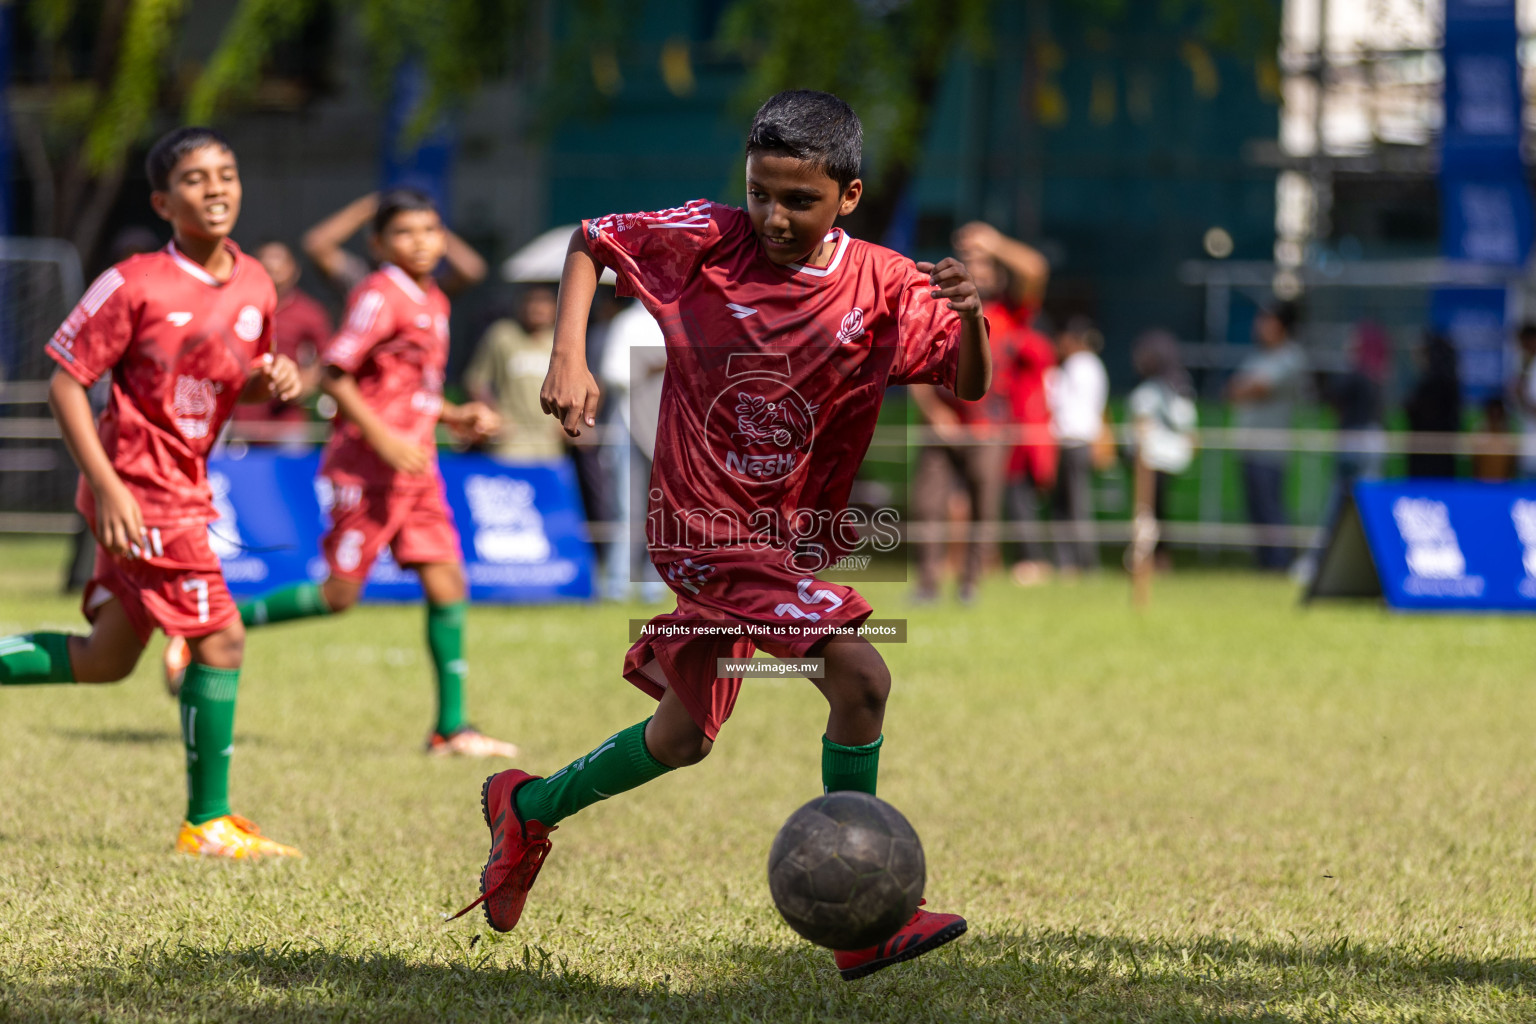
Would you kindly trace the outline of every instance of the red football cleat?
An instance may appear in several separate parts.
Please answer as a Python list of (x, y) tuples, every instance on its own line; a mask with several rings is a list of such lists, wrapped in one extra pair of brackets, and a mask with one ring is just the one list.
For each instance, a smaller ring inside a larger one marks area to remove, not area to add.
[[(915, 958), (938, 948), (965, 933), (967, 926), (965, 919), (957, 915), (933, 913), (918, 909), (906, 925), (890, 938), (873, 947), (858, 951), (834, 951), (835, 962), (844, 980), (851, 981), (864, 977), (891, 965)], [(926, 904), (924, 899), (919, 906)]]
[(548, 834), (556, 829), (536, 821), (523, 821), (518, 817), (513, 800), (516, 790), (522, 785), (539, 777), (513, 768), (488, 777), (482, 788), (482, 810), (491, 834), (491, 852), (481, 875), (481, 895), (449, 920), (456, 919), (482, 903), (486, 918), (493, 929), (503, 932), (512, 930), (520, 918), (527, 896), (551, 847)]

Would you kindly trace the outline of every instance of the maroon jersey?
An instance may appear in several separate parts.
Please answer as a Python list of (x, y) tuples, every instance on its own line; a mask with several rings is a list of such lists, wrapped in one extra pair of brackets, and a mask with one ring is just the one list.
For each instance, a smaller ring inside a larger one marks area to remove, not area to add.
[[(147, 524), (164, 527), (203, 523), (217, 518), (206, 476), (206, 457), (246, 384), (255, 362), (271, 350), (276, 291), (262, 265), (226, 240), (235, 262), (232, 276), (222, 284), (171, 245), (160, 251), (133, 256), (106, 271), (95, 281), (46, 346), (49, 356), (87, 388), (109, 370), (112, 375), (111, 398), (98, 426), (102, 444), (117, 473), (138, 502)], [(85, 517), (94, 521), (94, 495), (82, 477), (77, 503)]]
[[(400, 268), (387, 264), (364, 279), (350, 296), (342, 329), (323, 350), (322, 361), (354, 376), (364, 400), (392, 431), (415, 444), (432, 445), (443, 402), (443, 384), (449, 346), (448, 330), (449, 302), (435, 282), (424, 290)], [(322, 460), (321, 473), (338, 486), (411, 490), (438, 486), (433, 447), (433, 472), (417, 475), (396, 473), (363, 438), (357, 425), (339, 416)]]
[(619, 293), (637, 295), (662, 326), (667, 354), (646, 530), (653, 559), (660, 562), (738, 548), (792, 550), (808, 572), (828, 565), (858, 539), (845, 505), (855, 475), (870, 442), (885, 389), (892, 384), (931, 383), (954, 387), (961, 322), (945, 301), (932, 298), (930, 280), (902, 255), (832, 230), (833, 254), (825, 267), (774, 265), (762, 252), (747, 213), (700, 199), (668, 212), (612, 215), (582, 224), (592, 254), (617, 272)]

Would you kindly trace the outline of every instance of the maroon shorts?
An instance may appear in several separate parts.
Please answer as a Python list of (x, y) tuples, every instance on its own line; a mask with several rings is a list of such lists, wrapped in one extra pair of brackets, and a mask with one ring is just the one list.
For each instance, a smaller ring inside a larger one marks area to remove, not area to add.
[[(696, 558), (657, 564), (656, 568), (677, 596), (677, 610), (654, 617), (648, 625), (661, 635), (643, 638), (629, 649), (623, 667), (626, 679), (658, 700), (669, 687), (676, 693), (695, 722), (712, 741), (730, 714), (741, 688), (742, 679), (716, 676), (718, 658), (746, 659), (759, 649), (777, 657), (806, 657), (833, 631), (858, 627), (873, 611), (865, 599), (849, 586), (822, 581), (786, 566), (780, 559), (763, 555), (733, 552), (710, 556), (707, 561)], [(791, 624), (800, 628), (793, 638), (708, 637), (699, 635), (701, 624), (707, 628)], [(666, 636), (669, 626), (680, 635)]]
[(439, 481), (436, 486), (410, 491), (334, 487), (335, 502), (330, 512), (332, 525), (322, 540), (322, 549), (332, 577), (363, 583), (382, 549), (388, 545), (397, 564), (404, 565), (462, 562), (460, 540)]
[(147, 643), (157, 626), (169, 636), (200, 637), (216, 633), (239, 622), (240, 614), (227, 588), (218, 559), (210, 546), (206, 524), (173, 528), (150, 528), (147, 548), (134, 558), (119, 558), (98, 545), (95, 570), (83, 593), (82, 609), (87, 619), (93, 623), (102, 606), (115, 597), (122, 605), (141, 643)]

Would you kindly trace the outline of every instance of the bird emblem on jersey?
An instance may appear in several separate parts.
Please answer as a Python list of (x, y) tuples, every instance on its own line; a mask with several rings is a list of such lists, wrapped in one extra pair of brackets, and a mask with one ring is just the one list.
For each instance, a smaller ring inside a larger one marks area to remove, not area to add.
[(811, 434), (810, 409), (792, 392), (773, 402), (763, 395), (740, 391), (737, 395), (736, 415), (737, 429), (732, 435), (739, 445), (771, 444), (779, 448), (800, 448)]

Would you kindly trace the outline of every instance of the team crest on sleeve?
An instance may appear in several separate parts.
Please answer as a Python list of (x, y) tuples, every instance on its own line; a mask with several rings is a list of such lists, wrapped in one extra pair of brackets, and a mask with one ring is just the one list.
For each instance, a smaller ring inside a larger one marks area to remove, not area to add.
[(234, 327), (234, 332), (239, 339), (248, 342), (252, 342), (258, 339), (261, 335), (263, 327), (263, 318), (259, 309), (251, 305), (246, 305), (239, 312)]
[(759, 483), (783, 479), (797, 471), (808, 457), (815, 437), (814, 407), (790, 385), (788, 356), (782, 357), (782, 363), (739, 369), (738, 356), (731, 356), (729, 383), (714, 401), (706, 419), (706, 438), (714, 460), (726, 473), (744, 482)]
[(837, 340), (842, 344), (848, 344), (854, 342), (865, 334), (863, 309), (856, 307), (843, 317), (837, 335)]

